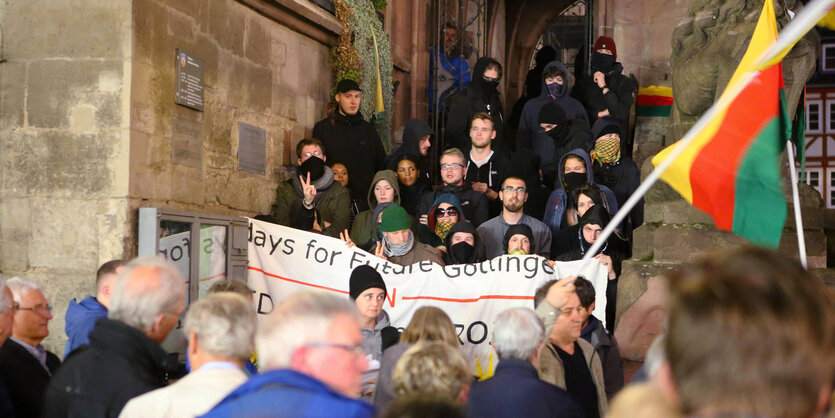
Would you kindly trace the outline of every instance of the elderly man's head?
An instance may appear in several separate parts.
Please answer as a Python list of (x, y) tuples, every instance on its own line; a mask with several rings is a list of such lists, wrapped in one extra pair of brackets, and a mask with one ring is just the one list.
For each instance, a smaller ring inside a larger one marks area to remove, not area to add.
[(128, 263), (121, 272), (114, 288), (108, 315), (110, 319), (120, 321), (141, 331), (152, 340), (161, 343), (177, 323), (178, 319), (184, 308), (185, 298), (185, 283), (174, 264), (159, 257), (146, 256), (137, 258)]
[(526, 308), (518, 307), (507, 309), (499, 314), (494, 321), (493, 346), (496, 350), (500, 360), (511, 359), (520, 359), (536, 364), (538, 360), (539, 354), (544, 342), (544, 325), (533, 310)]
[(324, 382), (335, 390), (347, 396), (358, 397), (361, 387), (361, 375), (368, 365), (362, 347), (362, 337), (359, 326), (359, 316), (355, 304), (349, 299), (321, 292), (300, 292), (290, 296), (279, 304), (259, 328), (256, 343), (260, 364), (267, 370), (290, 368)]
[(256, 328), (256, 314), (252, 306), (251, 301), (238, 294), (230, 292), (219, 292), (208, 295), (190, 306), (184, 321), (184, 330), (188, 338), (189, 346), (189, 359), (192, 370), (198, 370), (203, 364), (213, 361), (227, 361), (242, 364), (253, 354)]
[(49, 335), (48, 322), (52, 319), (51, 308), (42, 292), (43, 288), (40, 284), (27, 279), (14, 277), (6, 283), (12, 294), (17, 307), (14, 317), (14, 323), (12, 333), (13, 337), (31, 346), (36, 346)]

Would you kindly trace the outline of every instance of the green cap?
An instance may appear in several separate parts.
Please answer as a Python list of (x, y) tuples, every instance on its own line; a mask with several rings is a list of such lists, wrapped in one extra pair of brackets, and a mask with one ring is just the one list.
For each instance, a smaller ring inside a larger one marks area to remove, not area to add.
[(381, 231), (386, 232), (391, 232), (403, 230), (411, 228), (411, 222), (409, 216), (404, 208), (396, 204), (392, 204), (385, 209), (382, 213), (381, 221), (379, 225)]

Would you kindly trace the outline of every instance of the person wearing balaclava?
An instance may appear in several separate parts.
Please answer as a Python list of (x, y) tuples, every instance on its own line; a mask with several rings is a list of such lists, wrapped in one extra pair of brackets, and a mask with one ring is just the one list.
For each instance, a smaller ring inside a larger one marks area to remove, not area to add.
[(570, 150), (579, 148), (587, 151), (591, 150), (592, 142), (591, 133), (585, 120), (579, 119), (569, 119), (564, 110), (555, 103), (551, 102), (544, 105), (540, 111), (537, 120), (542, 132), (537, 133), (534, 139), (534, 149), (541, 157), (540, 165), (545, 183), (551, 185), (556, 180), (556, 167), (558, 159)]
[(448, 233), (444, 241), (447, 251), (442, 255), (446, 265), (467, 264), (477, 263), (483, 261), (483, 248), (479, 238), (475, 227), (468, 221), (462, 221), (454, 224)]
[(573, 75), (569, 74), (564, 65), (558, 61), (553, 61), (544, 68), (542, 79), (542, 90), (539, 96), (528, 101), (523, 109), (516, 138), (516, 148), (532, 148), (535, 135), (542, 130), (538, 121), (539, 112), (548, 103), (555, 103), (561, 107), (568, 120), (577, 119), (585, 120), (588, 125), (587, 113), (581, 103), (569, 95), (573, 84)]
[(545, 45), (536, 52), (534, 58), (535, 66), (528, 71), (525, 80), (524, 89), (519, 99), (514, 103), (511, 115), (508, 121), (508, 125), (514, 129), (518, 129), (522, 111), (524, 106), (527, 101), (539, 96), (542, 90), (542, 74), (546, 65), (552, 61), (557, 60), (557, 53), (555, 49), (549, 45)]
[(399, 336), (397, 329), (391, 326), (389, 316), (383, 309), (387, 295), (387, 288), (380, 273), (373, 267), (364, 264), (357, 267), (352, 271), (349, 281), (349, 297), (356, 303), (360, 319), (360, 328), (362, 335), (362, 348), (367, 357), (368, 367), (362, 374), (362, 383), (361, 398), (370, 402), (375, 388), (383, 351), (398, 342)]
[(411, 229), (411, 221), (405, 209), (398, 205), (393, 204), (383, 210), (379, 227), (383, 237), (379, 251), (375, 250), (382, 257), (395, 264), (406, 266), (423, 261), (430, 261), (441, 266), (445, 265), (438, 250), (430, 246), (417, 241)]
[[(570, 261), (581, 260), (600, 236), (603, 230), (609, 223), (610, 217), (605, 208), (599, 204), (589, 208), (579, 220), (578, 246), (558, 256), (556, 261)], [(617, 288), (617, 280), (621, 272), (621, 266), (624, 256), (618, 249), (620, 245), (615, 241), (620, 239), (612, 234), (593, 256), (607, 269), (608, 282), (606, 294), (607, 298), (606, 317), (607, 329), (613, 333), (615, 319)]]
[(606, 200), (610, 215), (617, 213), (618, 205), (614, 193), (607, 187), (596, 182), (591, 165), (589, 154), (583, 149), (574, 149), (565, 154), (560, 160), (557, 166), (557, 177), (554, 190), (549, 197), (547, 202), (543, 221), (548, 225), (552, 232), (552, 236), (557, 234), (561, 228), (568, 226), (566, 220), (566, 210), (569, 206), (568, 197), (578, 188), (588, 183), (597, 184)]
[(531, 254), (531, 250), (535, 245), (532, 229), (527, 224), (519, 224), (510, 226), (504, 236), (502, 244), (503, 246), (503, 254), (512, 255), (526, 255)]
[(504, 117), (498, 88), (502, 75), (502, 67), (500, 63), (491, 57), (481, 57), (474, 66), (472, 81), (461, 91), (452, 97), (445, 133), (445, 148), (457, 148), (463, 151), (469, 150), (471, 143), (469, 132), (471, 118), (474, 114), (482, 112), (488, 114), (494, 122), (493, 126), (496, 133), (493, 143), (494, 151), (509, 156), (509, 147), (506, 146), (504, 132)]
[[(623, 70), (622, 64), (617, 61), (617, 49), (613, 39), (606, 36), (600, 36), (595, 43), (593, 54), (591, 58), (591, 74), (579, 80), (572, 92), (572, 96), (581, 102), (585, 108), (592, 125), (599, 119), (608, 118), (617, 122), (621, 128), (621, 132), (628, 132), (628, 124), (631, 108), (638, 88), (632, 79), (622, 74)], [(629, 147), (624, 147), (625, 151), (629, 151)]]
[(350, 192), (334, 179), (333, 170), (325, 165), (326, 157), (323, 145), (317, 138), (305, 138), (300, 141), (296, 147), (298, 167), (290, 179), (278, 185), (276, 202), (273, 207), (272, 216), (280, 225), (291, 226), (290, 216), (293, 205), (298, 205), (293, 223), (302, 224), (300, 211), (305, 210), (311, 212), (315, 210), (318, 214), (311, 229), (329, 236), (338, 238), (340, 233), (349, 227), (350, 221)]
[(375, 244), (381, 240), (382, 236), (379, 231), (378, 226), (378, 221), (380, 214), (389, 204), (401, 204), (400, 191), (397, 176), (390, 170), (383, 170), (376, 173), (372, 181), (372, 185), (368, 192), (367, 203), (371, 209), (362, 212), (356, 216), (354, 223), (350, 232), (350, 236), (351, 240), (364, 250), (371, 250)]
[[(590, 154), (595, 178), (598, 182), (612, 190), (619, 206), (623, 206), (626, 201), (637, 189), (641, 181), (640, 170), (632, 159), (621, 152), (622, 132), (618, 123), (610, 121), (604, 125), (594, 134), (595, 142)], [(628, 225), (622, 225), (625, 233), (630, 236), (631, 231), (643, 223), (644, 202), (643, 197), (630, 212), (628, 219)]]

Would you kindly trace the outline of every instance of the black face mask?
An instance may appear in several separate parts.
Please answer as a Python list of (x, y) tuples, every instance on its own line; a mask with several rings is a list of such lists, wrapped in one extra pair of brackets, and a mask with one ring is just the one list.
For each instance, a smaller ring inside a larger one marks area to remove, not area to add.
[(450, 247), (450, 254), (457, 262), (464, 263), (470, 263), (475, 261), (475, 248), (464, 240), (455, 244)]
[(325, 162), (321, 159), (315, 156), (311, 156), (300, 165), (298, 170), (299, 174), (306, 180), (307, 179), (307, 175), (309, 172), (311, 181), (317, 180), (323, 176), (324, 172)]
[(564, 181), (568, 190), (569, 191), (577, 188), (587, 183), (588, 179), (587, 173), (581, 173), (571, 172), (563, 175)]
[(599, 52), (595, 52), (592, 57), (591, 61), (591, 65), (592, 71), (599, 71), (607, 73), (614, 67), (615, 59), (613, 55), (605, 54)]
[(485, 80), (484, 83), (489, 89), (496, 90), (500, 82), (500, 80), (489, 81)]

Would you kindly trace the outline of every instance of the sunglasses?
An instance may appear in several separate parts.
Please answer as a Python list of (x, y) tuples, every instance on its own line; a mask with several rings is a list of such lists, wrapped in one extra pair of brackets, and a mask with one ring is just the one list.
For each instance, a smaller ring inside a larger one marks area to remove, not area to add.
[(436, 218), (441, 217), (445, 215), (449, 216), (458, 215), (458, 209), (454, 207), (450, 207), (445, 209), (440, 208), (436, 209), (435, 214)]

